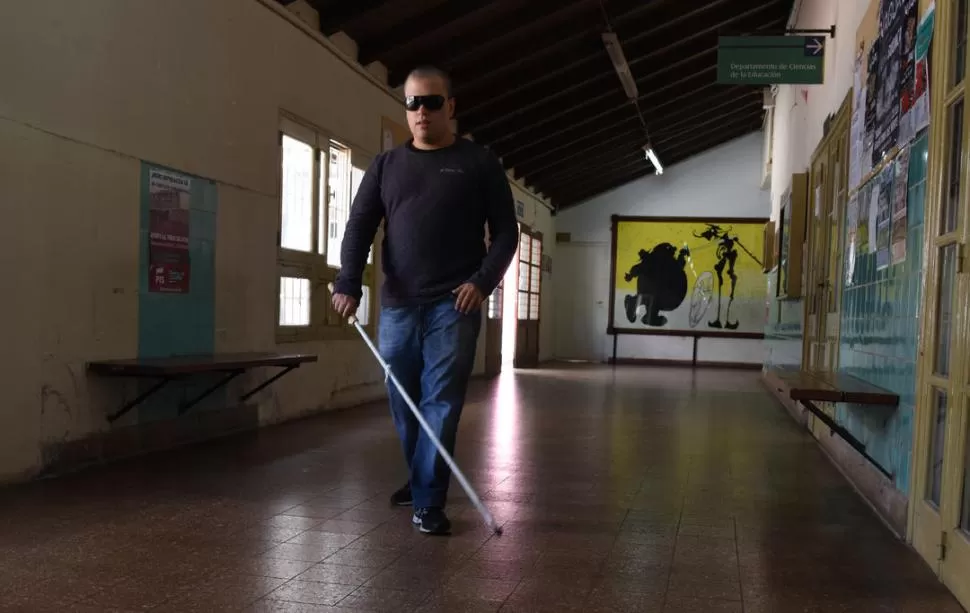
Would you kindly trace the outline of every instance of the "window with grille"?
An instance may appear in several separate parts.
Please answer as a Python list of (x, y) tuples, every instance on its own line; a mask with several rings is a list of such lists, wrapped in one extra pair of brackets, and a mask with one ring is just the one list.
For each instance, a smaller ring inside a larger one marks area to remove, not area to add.
[(327, 264), (332, 267), (340, 268), (340, 249), (344, 232), (349, 216), (351, 203), (352, 177), (349, 149), (335, 142), (331, 141), (329, 149), (329, 171), (327, 175), (328, 198), (327, 205), (327, 235), (325, 239), (320, 241), (326, 248)]
[(501, 319), (502, 315), (504, 295), (504, 282), (501, 282), (492, 293), (489, 297), (487, 308), (487, 317), (490, 319)]
[(306, 327), (310, 325), (310, 280), (302, 278), (285, 276), (280, 278), (279, 315), (279, 325), (283, 327)]
[(518, 270), (518, 287), (517, 316), (519, 320), (538, 321), (540, 312), (541, 275), (542, 240), (541, 235), (532, 235), (523, 230), (520, 235)]
[[(292, 118), (285, 117), (281, 119), (280, 140), (280, 222), (278, 248), (278, 309), (277, 336), (280, 341), (340, 337), (353, 332), (331, 310), (327, 284), (335, 281), (340, 264), (340, 249), (353, 201), (368, 165), (366, 157), (324, 131)], [(364, 326), (373, 321), (374, 249), (372, 245), (365, 270), (363, 294), (357, 316)]]

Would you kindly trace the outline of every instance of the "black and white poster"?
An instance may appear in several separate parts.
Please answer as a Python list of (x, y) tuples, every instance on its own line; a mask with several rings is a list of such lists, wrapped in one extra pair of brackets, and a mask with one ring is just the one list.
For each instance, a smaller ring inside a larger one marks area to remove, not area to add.
[(870, 224), (874, 219), (875, 230), (876, 271), (887, 268), (891, 262), (890, 246), (891, 242), (891, 226), (892, 204), (894, 192), (895, 164), (888, 164), (873, 181), (878, 187), (874, 186), (874, 190), (878, 188), (878, 197), (874, 192), (872, 202), (874, 210), (870, 212)]
[(865, 117), (867, 94), (867, 89), (863, 83), (862, 74), (864, 58), (861, 52), (856, 59), (853, 76), (853, 103), (851, 115), (850, 130), (848, 185), (851, 191), (860, 185), (863, 177), (871, 170), (871, 151), (866, 149), (865, 134)]
[(915, 116), (912, 111), (916, 97), (916, 77), (917, 69), (915, 52), (917, 37), (918, 2), (914, 0), (907, 0), (901, 25), (902, 35), (902, 48), (900, 56), (900, 68), (899, 93), (900, 117), (897, 144), (902, 146), (908, 143), (915, 137), (916, 131)]
[(865, 106), (864, 123), (864, 133), (863, 150), (870, 154), (868, 169), (863, 169), (861, 175), (865, 176), (875, 163), (881, 159), (881, 155), (877, 155), (874, 149), (874, 136), (876, 129), (876, 114), (877, 99), (879, 92), (879, 75), (878, 71), (880, 42), (878, 38), (872, 42), (867, 59), (866, 97), (864, 101)]
[[(872, 156), (875, 165), (900, 142), (900, 124), (904, 104), (909, 105), (909, 97), (902, 94), (912, 90), (915, 78), (915, 64), (906, 61), (907, 57), (912, 59), (915, 46), (918, 0), (881, 0), (879, 19), (879, 31), (878, 52), (877, 70), (878, 92), (876, 98), (875, 129)], [(903, 132), (911, 132), (910, 127)]]
[(876, 165), (897, 143), (900, 109), (899, 103), (900, 69), (900, 59), (902, 47), (901, 32), (896, 15), (902, 10), (903, 0), (883, 0), (880, 6), (879, 39), (880, 50), (877, 63), (878, 81), (878, 93), (876, 97), (876, 111), (873, 150), (873, 161)]

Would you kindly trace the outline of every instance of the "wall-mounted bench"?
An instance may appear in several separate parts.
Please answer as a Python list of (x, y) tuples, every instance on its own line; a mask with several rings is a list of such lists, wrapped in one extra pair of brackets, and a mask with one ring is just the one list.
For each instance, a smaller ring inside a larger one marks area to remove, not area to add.
[(317, 355), (296, 353), (226, 353), (218, 354), (159, 358), (98, 361), (88, 363), (87, 367), (90, 373), (102, 376), (155, 379), (156, 383), (132, 400), (126, 403), (116, 412), (107, 416), (108, 422), (114, 422), (173, 381), (180, 380), (197, 375), (217, 373), (224, 375), (221, 379), (195, 396), (181, 403), (179, 407), (179, 415), (183, 414), (207, 397), (247, 371), (255, 368), (276, 367), (283, 369), (259, 385), (240, 396), (240, 402), (244, 402), (257, 393), (302, 365), (318, 361)]
[(897, 408), (899, 403), (899, 395), (871, 384), (850, 375), (840, 373), (809, 371), (788, 367), (776, 367), (765, 370), (764, 377), (767, 383), (779, 394), (799, 403), (826, 425), (833, 434), (837, 434), (889, 478), (894, 477), (866, 452), (866, 446), (814, 403), (818, 402), (841, 403), (888, 408)]

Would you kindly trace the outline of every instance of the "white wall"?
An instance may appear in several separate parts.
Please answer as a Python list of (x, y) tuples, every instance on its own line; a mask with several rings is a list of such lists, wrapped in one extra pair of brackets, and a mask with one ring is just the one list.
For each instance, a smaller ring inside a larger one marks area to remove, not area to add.
[(802, 0), (796, 3), (797, 16), (794, 27), (800, 29), (826, 29), (836, 24), (836, 38), (826, 38), (824, 83), (820, 85), (779, 85), (775, 102), (771, 189), (771, 218), (777, 221), (781, 196), (790, 185), (792, 174), (807, 171), (814, 150), (822, 138), (825, 118), (837, 112), (853, 83), (853, 70), (856, 53), (856, 33), (870, 4), (870, 0)]
[[(555, 217), (556, 233), (571, 233), (571, 242), (557, 245), (560, 266), (555, 267), (556, 337), (555, 355), (559, 358), (601, 360), (612, 354), (612, 338), (607, 335), (611, 234), (611, 216), (767, 217), (770, 211), (768, 192), (759, 188), (758, 175), (762, 157), (762, 134), (755, 133), (730, 142), (669, 168), (660, 176), (648, 176), (561, 212)], [(651, 336), (620, 336), (617, 357), (690, 360), (692, 356), (692, 340), (684, 338)], [(701, 339), (698, 359), (708, 361), (761, 362), (763, 354), (761, 341)]]
[[(276, 345), (277, 126), (282, 109), (328, 130), (356, 149), (373, 155), (381, 150), (381, 115), (404, 118), (401, 101), (333, 52), (319, 34), (293, 24), (275, 3), (255, 0), (65, 1), (0, 2), (0, 197), (6, 218), (0, 226), (0, 260), (6, 264), (8, 291), (0, 305), (0, 482), (30, 477), (42, 468), (41, 448), (109, 429), (104, 415), (119, 402), (123, 386), (92, 381), (84, 373), (89, 360), (137, 356), (139, 256), (139, 162), (145, 160), (217, 181), (219, 205), (216, 263), (216, 351), (303, 350), (319, 354), (320, 362), (289, 375), (257, 398), (263, 424), (383, 396), (383, 376), (360, 341)], [(542, 230), (552, 224), (540, 211), (535, 222)]]

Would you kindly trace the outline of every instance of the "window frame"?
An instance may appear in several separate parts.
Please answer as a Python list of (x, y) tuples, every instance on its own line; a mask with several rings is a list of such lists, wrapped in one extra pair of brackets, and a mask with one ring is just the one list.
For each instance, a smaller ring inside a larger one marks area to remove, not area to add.
[[(330, 147), (335, 145), (348, 151), (350, 155), (350, 165), (347, 180), (351, 208), (355, 194), (353, 176), (354, 168), (366, 173), (373, 156), (330, 131), (282, 111), (279, 119), (277, 139), (277, 195), (276, 199), (277, 217), (276, 245), (277, 251), (275, 290), (275, 334), (277, 343), (287, 343), (353, 339), (357, 332), (331, 309), (328, 284), (335, 282), (339, 269), (328, 264), (329, 238), (329, 188), (322, 194), (320, 188), (329, 187), (330, 171)], [(313, 148), (313, 176), (311, 180), (313, 210), (312, 217), (313, 228), (310, 251), (293, 250), (282, 246), (283, 186), (283, 135), (303, 142)], [(280, 326), (280, 303), (281, 281), (283, 277), (296, 277), (310, 280), (310, 324), (306, 326)], [(365, 266), (362, 285), (368, 296), (366, 333), (373, 335), (377, 325), (377, 283), (375, 263), (379, 258), (379, 235), (372, 246), (373, 256)]]
[[(542, 274), (541, 263), (544, 250), (544, 242), (542, 233), (528, 228), (522, 224), (520, 231), (518, 254), (516, 263), (517, 269), (516, 320), (520, 322), (535, 322), (541, 320), (541, 304)], [(518, 289), (522, 286), (521, 273), (523, 263), (527, 265), (528, 277), (525, 281), (526, 290)], [(522, 254), (523, 235), (528, 237), (529, 253)], [(532, 257), (534, 251), (533, 246), (536, 240), (539, 244), (538, 258), (534, 262)], [(538, 306), (536, 310), (536, 317), (531, 317), (533, 299)], [(521, 306), (523, 298), (525, 302), (525, 317), (520, 316)], [(532, 290), (532, 281), (534, 277), (537, 282), (535, 291)]]

